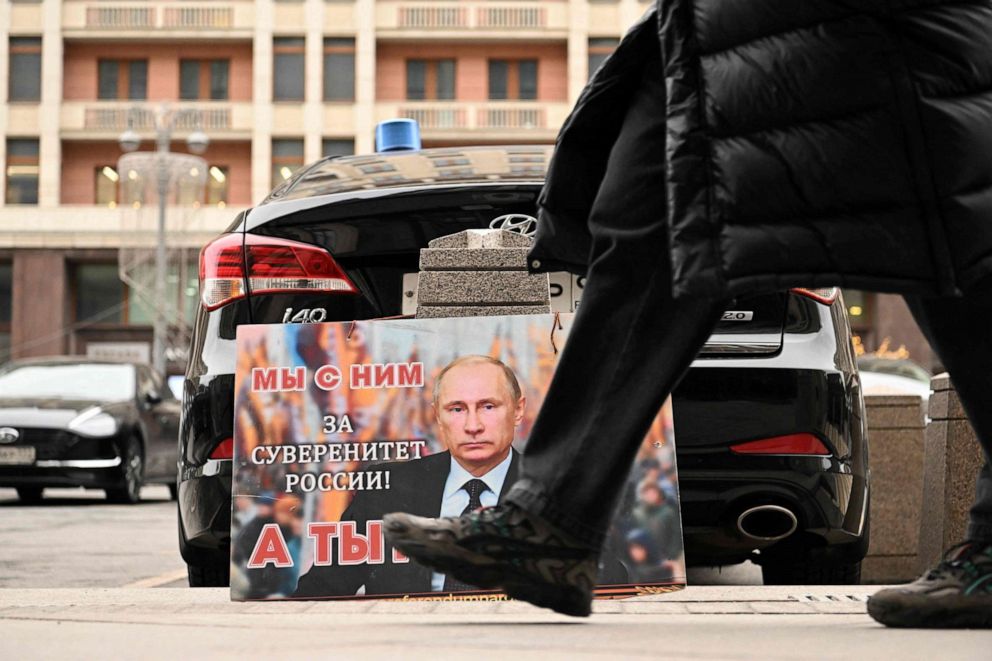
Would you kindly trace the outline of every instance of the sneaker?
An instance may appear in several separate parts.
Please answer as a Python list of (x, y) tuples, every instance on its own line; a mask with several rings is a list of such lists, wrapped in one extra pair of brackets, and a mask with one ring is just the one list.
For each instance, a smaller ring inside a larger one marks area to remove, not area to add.
[(469, 584), (483, 588), (500, 588), (510, 597), (574, 616), (588, 616), (591, 611), (592, 592), (597, 574), (597, 552), (577, 542), (538, 516), (530, 514), (511, 503), (478, 510), (458, 517), (431, 519), (400, 513), (387, 514), (384, 518), (384, 527), (387, 540), (403, 553), (424, 565)]
[(965, 541), (946, 551), (942, 561), (925, 575), (910, 584), (881, 590), (870, 598), (867, 607), (868, 613), (878, 622), (893, 627), (938, 628), (992, 628), (992, 543)]

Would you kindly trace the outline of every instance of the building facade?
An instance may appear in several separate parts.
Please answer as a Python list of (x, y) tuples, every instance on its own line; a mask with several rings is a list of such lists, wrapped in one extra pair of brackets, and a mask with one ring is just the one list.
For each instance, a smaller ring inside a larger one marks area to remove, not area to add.
[[(199, 127), (209, 136), (207, 189), (196, 200), (185, 200), (195, 211), (174, 241), (196, 250), (301, 165), (323, 156), (371, 152), (376, 122), (402, 116), (419, 120), (425, 146), (551, 142), (591, 72), (614, 49), (625, 29), (641, 16), (651, 2), (622, 0), (7, 0), (0, 4), (0, 87), (7, 99), (0, 109), (0, 160), (5, 168), (0, 190), (0, 359), (66, 353), (109, 355), (151, 343), (150, 311), (117, 275), (118, 253), (127, 233), (127, 212), (154, 201), (127, 198), (118, 169), (120, 133), (131, 127), (144, 139), (142, 150), (154, 149), (154, 117), (160, 106), (198, 111), (199, 123), (176, 122), (171, 151), (183, 152), (187, 135)], [(854, 304), (862, 313), (853, 317), (869, 348), (882, 340), (880, 325), (899, 343), (920, 344), (914, 329), (886, 323), (890, 302), (865, 295)], [(182, 370), (181, 356), (176, 356), (170, 370)], [(194, 286), (186, 294), (195, 306)]]

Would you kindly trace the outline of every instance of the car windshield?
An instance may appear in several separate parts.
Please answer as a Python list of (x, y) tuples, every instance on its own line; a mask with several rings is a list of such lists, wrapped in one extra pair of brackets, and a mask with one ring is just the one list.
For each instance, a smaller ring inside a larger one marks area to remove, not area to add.
[(121, 401), (132, 398), (135, 388), (134, 368), (130, 365), (102, 364), (34, 364), (13, 367), (0, 375), (0, 398), (37, 398), (75, 400)]

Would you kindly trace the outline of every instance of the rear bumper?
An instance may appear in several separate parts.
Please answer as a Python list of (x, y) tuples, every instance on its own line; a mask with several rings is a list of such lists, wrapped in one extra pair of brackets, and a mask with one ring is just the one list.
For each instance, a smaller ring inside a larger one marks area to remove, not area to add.
[(120, 457), (109, 459), (37, 460), (33, 465), (0, 467), (0, 487), (75, 487), (98, 488), (114, 488), (119, 486), (121, 481)]
[(231, 461), (219, 461), (211, 460), (179, 482), (178, 490), (180, 538), (180, 550), (185, 561), (192, 564), (203, 564), (226, 561), (229, 552), (231, 520)]
[[(756, 549), (767, 555), (779, 548), (800, 546), (804, 548), (836, 549), (840, 552), (856, 552), (866, 531), (870, 488), (865, 477), (853, 474), (843, 466), (816, 465), (830, 460), (794, 457), (765, 457), (760, 459), (761, 466), (722, 471), (680, 470), (680, 492), (683, 516), (685, 550), (692, 565), (734, 564), (748, 559)], [(738, 517), (746, 509), (765, 503), (788, 508), (797, 518), (797, 530), (790, 537), (779, 542), (763, 542), (747, 538), (735, 528)]]

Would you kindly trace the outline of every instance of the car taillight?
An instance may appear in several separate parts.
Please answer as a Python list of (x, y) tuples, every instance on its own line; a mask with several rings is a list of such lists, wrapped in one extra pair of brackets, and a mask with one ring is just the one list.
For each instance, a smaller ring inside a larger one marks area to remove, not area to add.
[(738, 454), (791, 455), (806, 455), (829, 456), (831, 453), (821, 440), (813, 434), (807, 433), (798, 433), (734, 444), (730, 446), (731, 451)]
[(292, 292), (297, 291), (343, 293), (357, 293), (357, 289), (327, 251), (320, 247), (293, 241), (250, 234), (226, 234), (214, 240), (201, 250), (199, 268), (201, 299), (205, 309), (212, 310), (252, 293)]
[(220, 442), (214, 449), (209, 456), (210, 459), (218, 460), (223, 459), (233, 459), (233, 438), (227, 438)]
[(803, 288), (794, 288), (790, 290), (793, 293), (804, 296), (825, 305), (832, 305), (837, 298), (840, 290), (836, 287), (830, 287), (828, 288), (815, 288), (811, 289)]

